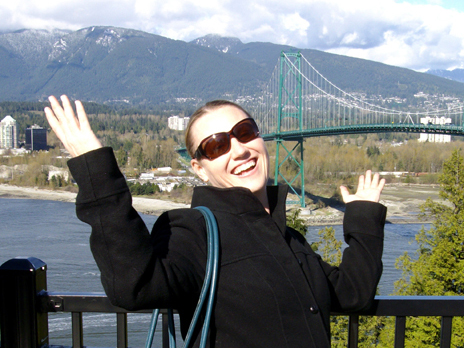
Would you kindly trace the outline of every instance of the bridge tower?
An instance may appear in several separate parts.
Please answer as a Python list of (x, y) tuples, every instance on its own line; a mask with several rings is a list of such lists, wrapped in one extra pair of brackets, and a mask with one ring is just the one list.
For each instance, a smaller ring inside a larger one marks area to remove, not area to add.
[[(304, 170), (303, 146), (304, 136), (299, 136), (292, 138), (292, 141), (288, 141), (287, 146), (284, 142), (284, 139), (281, 133), (287, 131), (303, 131), (302, 108), (302, 84), (301, 63), (301, 53), (286, 53), (282, 52), (280, 62), (278, 113), (276, 136), (276, 151), (274, 183), (276, 186), (280, 178), (290, 186), (290, 193), (296, 194), (298, 200), (288, 200), (287, 203), (294, 204), (300, 204), (301, 207), (305, 207)], [(299, 184), (299, 191), (293, 186)], [(290, 174), (293, 178), (286, 179)], [(281, 149), (283, 153), (281, 157)]]

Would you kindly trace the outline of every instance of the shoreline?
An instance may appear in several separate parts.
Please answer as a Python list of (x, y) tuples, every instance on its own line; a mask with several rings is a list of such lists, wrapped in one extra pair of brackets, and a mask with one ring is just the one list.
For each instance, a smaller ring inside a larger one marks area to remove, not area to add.
[[(429, 197), (435, 200), (439, 200), (438, 191), (438, 187), (432, 187), (429, 185), (387, 185), (383, 191), (380, 203), (384, 204), (388, 208), (387, 219), (387, 223), (403, 224), (416, 223), (430, 223), (430, 221), (419, 219), (420, 205)], [(48, 200), (75, 203), (77, 193), (60, 190), (38, 189), (40, 188), (14, 186), (5, 184), (0, 184), (0, 198), (29, 199)], [(300, 217), (307, 221), (310, 225), (316, 226), (335, 225), (343, 224), (344, 206), (338, 207), (326, 207), (321, 209), (313, 210), (307, 207), (302, 209)], [(177, 203), (153, 198), (133, 197), (133, 206), (139, 213), (149, 215), (154, 215), (158, 216), (165, 211), (180, 208), (190, 208), (190, 204)], [(288, 205), (287, 211), (300, 207), (296, 205)]]
[[(27, 187), (22, 187), (3, 184), (0, 184), (0, 198), (27, 199), (49, 200), (56, 201), (75, 203), (77, 194), (75, 193), (61, 190), (52, 190)], [(181, 208), (189, 208), (191, 204), (186, 204), (178, 203), (156, 199), (137, 197), (132, 198), (134, 208), (140, 213), (148, 215), (161, 215), (164, 211)]]
[[(434, 221), (430, 219), (420, 219), (421, 205), (425, 202), (428, 197), (437, 202), (445, 203), (439, 196), (439, 186), (415, 184), (387, 184), (384, 188), (379, 202), (387, 207), (387, 213), (386, 224), (428, 224)], [(312, 226), (339, 225), (343, 223), (344, 206), (336, 207), (326, 207), (322, 209), (312, 210), (303, 207), (300, 217), (304, 218)], [(288, 206), (287, 211), (293, 208), (297, 208), (299, 206)]]

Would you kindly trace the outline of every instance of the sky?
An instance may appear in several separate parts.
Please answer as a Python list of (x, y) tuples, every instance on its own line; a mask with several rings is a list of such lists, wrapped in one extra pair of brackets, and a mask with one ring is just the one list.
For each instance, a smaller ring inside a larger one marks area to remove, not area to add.
[(419, 71), (431, 69), (447, 69), (464, 68), (464, 0), (239, 0), (45, 0), (0, 0), (0, 32), (24, 29), (67, 29), (74, 30), (94, 26), (111, 26), (135, 29), (182, 41), (190, 41), (208, 34), (239, 38), (243, 42), (267, 42), (290, 45), (299, 48), (309, 48), (342, 55), (366, 59)]

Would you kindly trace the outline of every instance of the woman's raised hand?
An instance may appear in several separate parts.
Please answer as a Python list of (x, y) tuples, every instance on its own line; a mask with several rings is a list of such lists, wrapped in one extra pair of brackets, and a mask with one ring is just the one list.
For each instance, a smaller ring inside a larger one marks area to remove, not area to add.
[(97, 138), (91, 128), (83, 106), (80, 101), (75, 101), (77, 117), (74, 112), (71, 104), (67, 96), (61, 96), (62, 107), (54, 96), (50, 96), (49, 100), (51, 104), (51, 108), (47, 107), (44, 110), (48, 121), (52, 129), (68, 151), (74, 157), (81, 155), (85, 153), (102, 147), (101, 143)]
[(355, 194), (350, 194), (348, 190), (345, 186), (341, 186), (340, 188), (342, 196), (344, 202), (347, 203), (358, 200), (370, 201), (375, 202), (379, 202), (380, 196), (381, 193), (385, 184), (385, 179), (380, 179), (379, 173), (375, 173), (372, 178), (371, 170), (367, 170), (365, 176), (361, 175), (359, 178), (358, 186), (357, 190)]

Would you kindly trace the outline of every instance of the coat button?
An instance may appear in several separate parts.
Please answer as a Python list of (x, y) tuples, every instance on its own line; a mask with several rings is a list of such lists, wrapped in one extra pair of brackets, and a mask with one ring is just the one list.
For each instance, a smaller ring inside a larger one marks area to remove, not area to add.
[(318, 307), (316, 306), (311, 306), (309, 309), (311, 313), (316, 314), (318, 313)]

